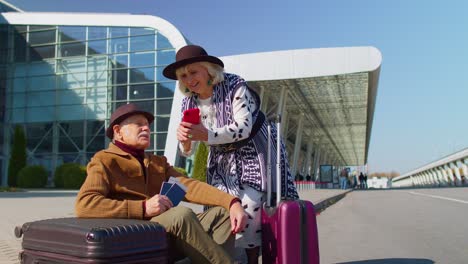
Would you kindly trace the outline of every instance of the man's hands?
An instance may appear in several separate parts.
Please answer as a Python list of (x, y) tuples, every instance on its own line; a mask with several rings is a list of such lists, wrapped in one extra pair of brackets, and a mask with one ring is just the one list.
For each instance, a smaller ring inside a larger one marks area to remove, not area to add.
[(146, 204), (145, 213), (145, 217), (153, 217), (161, 214), (173, 207), (173, 205), (169, 198), (167, 196), (163, 195), (156, 194), (148, 200), (146, 201), (145, 206)]
[(231, 205), (229, 212), (230, 213), (231, 227), (231, 232), (235, 234), (240, 232), (243, 231), (247, 223), (248, 216), (244, 209), (239, 201), (238, 201)]

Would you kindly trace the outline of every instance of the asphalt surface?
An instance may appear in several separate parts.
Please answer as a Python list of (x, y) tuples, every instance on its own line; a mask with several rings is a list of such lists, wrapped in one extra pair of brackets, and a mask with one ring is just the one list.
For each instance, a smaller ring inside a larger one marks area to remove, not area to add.
[(392, 264), (427, 264), (438, 263), (463, 264), (468, 262), (468, 188), (459, 188), (390, 190), (382, 191), (354, 191), (323, 212), (318, 219), (319, 236), (321, 263)]
[[(47, 190), (28, 190), (23, 192), (0, 192), (0, 207), (2, 214), (0, 218), (0, 264), (12, 264), (19, 263), (18, 259), (18, 255), (21, 249), (21, 239), (14, 237), (14, 230), (15, 226), (19, 226), (26, 222), (51, 218), (70, 217), (74, 217), (74, 204), (77, 191)], [(308, 200), (319, 206), (322, 210), (334, 203), (339, 199), (343, 198), (345, 191), (339, 190), (329, 190), (325, 189), (309, 190), (304, 189), (299, 192), (301, 199)], [(190, 207), (196, 212), (201, 210), (201, 206), (185, 203), (185, 205)]]

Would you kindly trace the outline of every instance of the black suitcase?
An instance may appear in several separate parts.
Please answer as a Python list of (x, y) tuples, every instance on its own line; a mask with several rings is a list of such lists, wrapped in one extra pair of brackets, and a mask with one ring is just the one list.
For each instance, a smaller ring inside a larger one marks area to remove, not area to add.
[(15, 229), (15, 235), (19, 237), (23, 236), (22, 243), (22, 250), (19, 256), (21, 263), (129, 263), (168, 263), (168, 248), (165, 229), (160, 225), (150, 221), (127, 219), (95, 219), (73, 218), (59, 218), (28, 222)]

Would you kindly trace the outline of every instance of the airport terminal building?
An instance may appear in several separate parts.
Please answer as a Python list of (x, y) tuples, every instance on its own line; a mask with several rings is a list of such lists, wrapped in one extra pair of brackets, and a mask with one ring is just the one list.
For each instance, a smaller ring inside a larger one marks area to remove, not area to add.
[[(58, 165), (68, 162), (86, 164), (95, 152), (106, 147), (109, 141), (104, 135), (110, 116), (115, 107), (132, 102), (155, 114), (149, 151), (166, 156), (172, 164), (190, 169), (190, 164), (178, 155), (175, 133), (180, 117), (180, 106), (183, 95), (176, 90), (176, 82), (161, 75), (163, 68), (174, 61), (176, 50), (190, 42), (171, 23), (156, 16), (123, 14), (55, 13), (25, 12), (4, 1), (0, 0), (0, 160), (1, 184), (6, 186), (13, 131), (18, 124), (26, 133), (28, 164), (45, 165), (51, 175)], [(220, 57), (225, 63), (227, 71), (242, 75), (262, 97), (262, 109), (267, 113), (282, 113), (285, 121), (282, 133), (288, 141), (288, 151), (294, 173), (315, 174), (322, 163), (336, 166), (365, 165), (370, 135), (381, 60), (380, 52), (372, 47), (310, 49)]]

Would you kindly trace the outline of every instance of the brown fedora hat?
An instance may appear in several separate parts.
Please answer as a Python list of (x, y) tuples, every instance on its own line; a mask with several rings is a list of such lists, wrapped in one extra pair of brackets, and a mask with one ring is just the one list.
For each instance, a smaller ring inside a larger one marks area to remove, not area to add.
[(164, 68), (163, 73), (164, 76), (170, 79), (177, 80), (176, 74), (176, 70), (181, 67), (191, 63), (204, 61), (213, 63), (218, 65), (224, 68), (224, 64), (218, 57), (208, 55), (206, 51), (201, 46), (193, 45), (187, 45), (178, 50), (176, 54), (176, 62), (169, 65)]
[(121, 122), (127, 118), (131, 116), (136, 114), (140, 114), (144, 115), (147, 119), (150, 124), (154, 121), (154, 115), (139, 108), (138, 105), (130, 103), (130, 104), (123, 105), (117, 108), (112, 114), (110, 119), (110, 123), (106, 131), (106, 136), (111, 139), (113, 139), (113, 126), (120, 123)]

